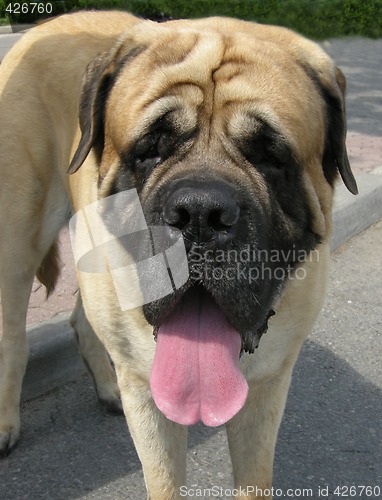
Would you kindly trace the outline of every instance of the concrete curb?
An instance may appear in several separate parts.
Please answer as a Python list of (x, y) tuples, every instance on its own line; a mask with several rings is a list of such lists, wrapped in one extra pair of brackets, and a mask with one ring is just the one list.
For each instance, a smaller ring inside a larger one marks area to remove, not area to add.
[(86, 368), (80, 356), (69, 320), (71, 312), (66, 312), (59, 314), (50, 320), (27, 329), (30, 350), (27, 368), (23, 383), (22, 396), (23, 401), (31, 399), (46, 393), (66, 383), (74, 380), (86, 372)]
[[(69, 322), (70, 312), (60, 314), (51, 320), (29, 328), (28, 333), (30, 352), (26, 375), (24, 379), (22, 398), (25, 401), (46, 393), (63, 384), (74, 380), (87, 371), (80, 357)], [(344, 186), (338, 186), (335, 199), (335, 205), (333, 217), (333, 235), (331, 245), (332, 251), (348, 241), (352, 237), (364, 230), (382, 218), (382, 169), (381, 167), (370, 173), (357, 177), (359, 196), (354, 196), (348, 192)]]
[(336, 192), (333, 219), (333, 234), (331, 242), (331, 249), (334, 250), (343, 244), (353, 236), (359, 233), (379, 220), (382, 216), (382, 168), (380, 167), (369, 173), (357, 177), (357, 181), (359, 192), (358, 196), (354, 196), (346, 190), (345, 186), (339, 185)]

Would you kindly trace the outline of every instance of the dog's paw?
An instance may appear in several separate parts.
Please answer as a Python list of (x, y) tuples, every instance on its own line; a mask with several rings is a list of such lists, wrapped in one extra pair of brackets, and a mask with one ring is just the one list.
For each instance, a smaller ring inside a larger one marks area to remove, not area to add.
[(119, 398), (107, 398), (109, 399), (101, 398), (99, 397), (98, 399), (101, 406), (105, 409), (107, 413), (120, 415), (123, 414), (123, 409), (122, 404)]
[(19, 436), (19, 426), (18, 425), (14, 426), (0, 427), (0, 459), (7, 457), (9, 453), (10, 453), (17, 443)]
[(103, 383), (95, 384), (98, 400), (100, 404), (108, 413), (115, 414), (123, 414), (123, 410), (122, 405), (120, 398), (120, 392), (117, 384), (114, 378), (114, 372), (113, 377), (106, 381), (103, 379)]

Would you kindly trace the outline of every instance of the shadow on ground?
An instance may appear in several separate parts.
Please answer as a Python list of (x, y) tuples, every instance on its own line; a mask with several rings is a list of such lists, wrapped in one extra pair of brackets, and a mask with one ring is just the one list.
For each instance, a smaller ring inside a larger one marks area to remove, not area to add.
[[(76, 381), (23, 405), (23, 434), (18, 449), (0, 464), (0, 499), (24, 499), (47, 498), (51, 499), (98, 498), (144, 498), (145, 494), (139, 462), (123, 418), (106, 415), (99, 410), (88, 376), (82, 376)], [(279, 438), (275, 468), (275, 488), (310, 488), (315, 492), (328, 484), (330, 492), (338, 485), (381, 485), (382, 458), (381, 453), (382, 431), (380, 423), (382, 412), (382, 391), (360, 375), (347, 363), (310, 339), (305, 345), (297, 366)], [(196, 426), (190, 431), (191, 483), (207, 488), (216, 485), (231, 488), (230, 467), (226, 449), (224, 431)]]

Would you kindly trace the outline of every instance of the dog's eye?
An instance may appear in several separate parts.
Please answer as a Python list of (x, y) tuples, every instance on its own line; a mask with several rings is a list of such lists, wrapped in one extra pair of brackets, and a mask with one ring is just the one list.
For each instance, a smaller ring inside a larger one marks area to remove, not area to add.
[(268, 141), (255, 140), (246, 144), (243, 148), (243, 153), (246, 159), (255, 167), (265, 172), (270, 171), (282, 171), (285, 164), (273, 145)]
[(153, 168), (173, 156), (179, 153), (179, 151), (190, 145), (198, 129), (192, 129), (179, 133), (172, 125), (169, 121), (162, 118), (152, 126), (150, 131), (144, 136), (136, 142), (129, 152), (126, 157), (126, 163), (130, 164), (139, 174), (145, 176), (149, 175)]
[(136, 159), (135, 163), (137, 168), (150, 168), (154, 167), (158, 164), (165, 159), (166, 153), (166, 142), (167, 134), (165, 133), (156, 132), (148, 135), (141, 139), (136, 145), (135, 157)]
[(290, 164), (293, 156), (290, 146), (285, 138), (276, 130), (270, 125), (257, 117), (249, 116), (247, 126), (247, 134), (239, 142), (239, 148), (246, 160), (250, 163), (264, 175), (270, 178), (279, 178), (285, 175), (287, 165)]

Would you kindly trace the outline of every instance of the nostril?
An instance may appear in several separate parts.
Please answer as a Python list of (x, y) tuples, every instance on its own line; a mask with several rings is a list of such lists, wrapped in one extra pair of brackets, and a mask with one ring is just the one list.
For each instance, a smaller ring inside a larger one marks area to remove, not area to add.
[(183, 207), (175, 206), (166, 207), (164, 211), (164, 219), (166, 223), (170, 226), (177, 227), (178, 229), (182, 229), (189, 223), (191, 218), (189, 213), (187, 209)]
[(208, 217), (207, 222), (208, 226), (212, 229), (217, 231), (222, 230), (226, 230), (230, 228), (236, 224), (239, 218), (240, 212), (239, 207), (230, 207), (230, 209), (221, 208), (211, 211)]
[(228, 226), (224, 223), (222, 219), (222, 210), (216, 210), (211, 212), (208, 216), (207, 222), (207, 226), (216, 231), (223, 230)]
[(189, 212), (184, 208), (178, 208), (177, 213), (178, 217), (175, 226), (180, 229), (185, 227), (186, 225), (190, 223), (191, 218)]
[(233, 204), (225, 210), (223, 210), (220, 219), (222, 223), (226, 226), (231, 227), (235, 225), (238, 221), (240, 216), (240, 210), (239, 206), (235, 203), (236, 204)]

